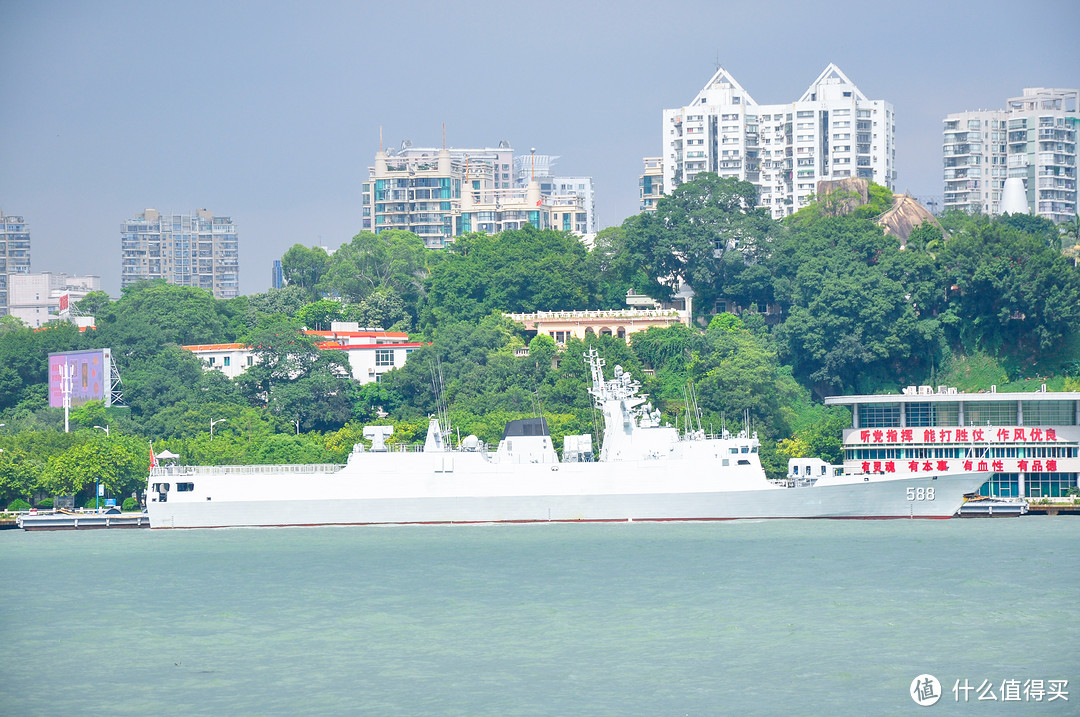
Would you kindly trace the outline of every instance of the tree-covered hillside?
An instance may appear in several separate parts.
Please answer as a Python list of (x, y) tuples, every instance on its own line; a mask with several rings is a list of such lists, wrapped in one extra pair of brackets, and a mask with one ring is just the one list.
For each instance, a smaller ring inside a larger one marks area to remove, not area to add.
[[(628, 290), (668, 300), (684, 280), (694, 291), (694, 324), (633, 334), (630, 344), (608, 336), (590, 337), (612, 368), (619, 363), (639, 378), (667, 421), (685, 426), (695, 400), (705, 430), (752, 428), (763, 439), (763, 459), (772, 476), (783, 472), (787, 456), (813, 454), (839, 461), (840, 430), (849, 419), (845, 409), (826, 409), (819, 401), (828, 394), (894, 391), (904, 385), (952, 383), (968, 391), (1008, 382), (1014, 387), (1080, 388), (1080, 270), (1071, 254), (1077, 238), (1039, 218), (947, 215), (939, 227), (924, 223), (904, 243), (882, 231), (873, 219), (891, 202), (887, 188), (871, 186), (871, 203), (845, 214), (828, 198), (779, 223), (757, 208), (752, 185), (705, 174), (661, 200), (655, 214), (635, 216), (599, 234), (591, 250), (570, 234), (529, 228), (495, 235), (467, 234), (444, 252), (429, 251), (407, 231), (362, 232), (332, 253), (296, 245), (282, 257), (287, 288), (221, 302), (202, 290), (149, 282), (127, 288), (115, 302), (99, 291), (78, 303), (82, 313), (96, 315), (96, 329), (81, 332), (61, 322), (36, 331), (7, 316), (0, 324), (0, 503), (69, 492), (88, 499), (99, 476), (114, 497), (143, 488), (151, 441), (193, 463), (342, 462), (366, 423), (393, 423), (397, 441), (422, 440), (428, 416), (437, 410), (437, 376), (455, 428), (494, 444), (507, 420), (543, 413), (559, 446), (565, 433), (593, 433), (597, 428), (586, 390), (585, 343), (572, 339), (561, 349), (547, 336), (532, 336), (502, 313), (548, 310), (624, 308)], [(89, 403), (71, 411), (72, 433), (64, 434), (62, 410), (47, 408), (47, 357), (50, 352), (110, 347), (123, 379), (124, 409)], [(342, 320), (406, 332), (424, 346), (380, 382), (361, 386), (345, 378), (348, 366), (340, 352), (321, 350), (301, 331)], [(235, 381), (205, 369), (182, 345), (230, 342), (256, 346), (260, 361)]]

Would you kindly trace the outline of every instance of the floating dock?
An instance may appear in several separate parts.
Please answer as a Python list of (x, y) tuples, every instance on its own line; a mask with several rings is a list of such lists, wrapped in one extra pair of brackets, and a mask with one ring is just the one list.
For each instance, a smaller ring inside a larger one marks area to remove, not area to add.
[(1016, 517), (1024, 515), (1028, 512), (1028, 503), (1022, 499), (1014, 500), (990, 499), (968, 500), (963, 504), (957, 514), (961, 518), (982, 517)]
[(1051, 516), (1062, 515), (1080, 515), (1080, 503), (1073, 502), (1057, 503), (1043, 503), (1036, 499), (1032, 499), (1028, 505), (1028, 510), (1031, 515), (1047, 515)]
[(148, 513), (92, 512), (61, 511), (47, 513), (29, 514), (20, 514), (17, 518), (17, 525), (26, 531), (41, 530), (72, 530), (118, 528), (150, 528), (150, 523)]

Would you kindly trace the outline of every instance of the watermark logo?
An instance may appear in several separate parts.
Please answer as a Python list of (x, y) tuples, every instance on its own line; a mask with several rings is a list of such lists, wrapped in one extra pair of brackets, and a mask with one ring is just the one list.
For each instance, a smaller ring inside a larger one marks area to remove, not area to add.
[(936, 704), (942, 696), (941, 684), (935, 676), (928, 674), (921, 674), (912, 681), (909, 689), (909, 693), (914, 701), (921, 706), (930, 706)]
[[(954, 702), (1042, 702), (1069, 701), (1068, 679), (1004, 679), (997, 683), (989, 678), (974, 682), (967, 678), (957, 679), (952, 687)], [(935, 676), (928, 674), (920, 674), (910, 684), (909, 693), (915, 703), (921, 706), (930, 706), (936, 704), (943, 696), (941, 683)]]

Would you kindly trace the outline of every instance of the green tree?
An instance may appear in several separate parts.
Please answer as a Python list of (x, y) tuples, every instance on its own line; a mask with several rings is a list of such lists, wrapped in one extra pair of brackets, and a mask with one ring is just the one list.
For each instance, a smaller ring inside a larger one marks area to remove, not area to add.
[(90, 291), (85, 297), (74, 303), (74, 306), (81, 315), (97, 316), (107, 311), (112, 302), (110, 297), (107, 292), (101, 291)]
[(344, 425), (352, 414), (352, 400), (351, 371), (347, 356), (341, 351), (324, 350), (317, 347), (315, 339), (302, 331), (296, 321), (278, 317), (273, 317), (247, 336), (247, 344), (253, 347), (255, 362), (237, 380), (242, 392), (254, 405), (263, 407), (281, 419), (291, 421), (299, 419), (303, 430), (326, 430)]
[(1034, 352), (1051, 350), (1073, 336), (1080, 321), (1080, 274), (1057, 249), (1047, 246), (1045, 236), (1027, 234), (1011, 227), (1007, 221), (984, 224), (950, 238), (939, 256), (946, 287), (950, 285), (949, 306), (959, 319), (955, 324), (960, 340), (967, 346), (993, 351), (999, 348), (1031, 357)]
[(629, 227), (639, 221), (641, 215), (634, 215), (623, 222), (621, 226), (605, 228), (598, 232), (588, 256), (589, 274), (598, 278), (598, 308), (607, 309), (624, 309), (627, 294), (632, 291), (642, 292), (650, 286), (649, 278), (642, 269), (641, 257), (633, 253), (628, 245), (626, 239)]
[(105, 492), (115, 496), (121, 496), (146, 487), (149, 463), (149, 445), (140, 439), (128, 436), (106, 436), (102, 434), (78, 443), (62, 453), (50, 457), (42, 477), (42, 487), (52, 495), (73, 495), (93, 490), (95, 482), (105, 486)]
[(327, 271), (330, 264), (330, 258), (325, 250), (320, 247), (307, 248), (299, 244), (295, 244), (282, 256), (282, 276), (288, 286), (297, 287), (303, 291), (309, 299), (315, 299), (318, 295), (317, 287)]
[(646, 292), (658, 299), (670, 300), (682, 280), (689, 284), (697, 295), (695, 305), (706, 314), (725, 291), (723, 258), (728, 250), (739, 249), (751, 264), (768, 255), (768, 245), (777, 228), (766, 210), (756, 208), (757, 192), (753, 184), (702, 172), (693, 181), (684, 183), (659, 201), (655, 213), (640, 215), (626, 225), (626, 248), (639, 262), (650, 282)]
[(323, 294), (339, 297), (351, 304), (357, 304), (380, 289), (391, 289), (399, 295), (410, 310), (415, 312), (424, 294), (424, 282), (433, 264), (437, 263), (440, 255), (425, 248), (423, 241), (413, 233), (399, 230), (385, 230), (376, 235), (370, 232), (362, 232), (338, 249), (331, 258), (326, 274), (318, 285)]
[(124, 400), (135, 416), (148, 417), (169, 406), (179, 402), (200, 400), (201, 388), (205, 385), (214, 385), (215, 379), (204, 376), (202, 361), (192, 353), (170, 343), (143, 357), (132, 357), (122, 374)]
[(342, 302), (328, 299), (323, 299), (303, 306), (296, 314), (296, 319), (307, 328), (315, 330), (329, 330), (332, 322), (342, 321), (344, 309)]
[(20, 448), (13, 448), (9, 447), (0, 452), (0, 504), (6, 505), (12, 500), (16, 498), (30, 499), (39, 482), (44, 466), (43, 461)]
[(139, 283), (125, 288), (121, 300), (112, 303), (97, 319), (97, 330), (86, 338), (93, 348), (110, 347), (122, 370), (157, 354), (165, 344), (185, 345), (219, 343), (231, 340), (225, 330), (227, 322), (221, 311), (222, 307), (208, 290), (168, 284), (160, 280)]
[(349, 307), (346, 312), (346, 319), (357, 322), (360, 326), (390, 330), (408, 331), (412, 325), (412, 319), (401, 296), (391, 287), (377, 289), (370, 294), (356, 306)]
[(475, 321), (493, 312), (530, 312), (540, 310), (566, 310), (595, 308), (597, 277), (590, 273), (586, 250), (577, 237), (566, 232), (534, 229), (531, 225), (519, 230), (505, 231), (497, 235), (471, 234), (457, 238), (440, 264), (434, 267), (428, 283), (429, 291), (424, 322), (428, 327), (454, 321)]
[(777, 330), (777, 335), (798, 375), (808, 380), (819, 397), (842, 391), (860, 390), (870, 392), (882, 381), (889, 385), (906, 378), (933, 359), (940, 347), (940, 325), (934, 320), (920, 321), (905, 298), (902, 286), (872, 268), (852, 263), (845, 273), (830, 273), (818, 278), (815, 293), (791, 307), (786, 320)]
[(291, 285), (278, 289), (271, 289), (265, 293), (248, 296), (248, 307), (252, 315), (248, 328), (253, 328), (257, 325), (259, 316), (278, 314), (288, 317), (294, 317), (300, 309), (308, 303), (310, 298), (308, 292), (298, 285)]

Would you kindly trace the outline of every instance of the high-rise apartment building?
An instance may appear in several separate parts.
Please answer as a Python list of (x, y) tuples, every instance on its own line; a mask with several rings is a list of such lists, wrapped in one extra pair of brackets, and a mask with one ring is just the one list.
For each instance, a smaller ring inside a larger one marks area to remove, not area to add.
[(1076, 89), (1025, 88), (1021, 96), (1010, 98), (1004, 110), (980, 110), (948, 114), (944, 121), (943, 143), (944, 185), (944, 208), (995, 215), (999, 213), (1005, 179), (1011, 178), (1024, 180), (1028, 211), (1058, 223), (1070, 219), (1077, 214), (1077, 131), (1079, 120), (1080, 91)]
[(641, 211), (655, 211), (657, 202), (663, 195), (663, 165), (661, 157), (647, 157), (643, 159), (644, 165), (644, 172), (639, 178), (639, 198)]
[(759, 191), (759, 205), (768, 208), (776, 219), (800, 209), (815, 192), (817, 181), (852, 177), (865, 178), (893, 189), (895, 178), (895, 117), (892, 104), (884, 100), (869, 100), (835, 65), (830, 64), (795, 102), (780, 104), (760, 104), (725, 70), (720, 68), (687, 106), (663, 110), (662, 187), (668, 193), (683, 182), (691, 181), (698, 173), (709, 172), (753, 183)]
[(235, 225), (229, 217), (219, 217), (204, 209), (188, 214), (163, 213), (153, 209), (147, 209), (137, 217), (121, 224), (122, 256), (121, 286), (126, 287), (141, 280), (164, 279), (169, 283), (206, 289), (222, 300), (239, 296), (238, 238)]
[(399, 151), (378, 151), (374, 166), (369, 168), (369, 181), (362, 185), (363, 229), (378, 233), (387, 229), (408, 230), (420, 236), (428, 248), (444, 248), (457, 236), (470, 232), (496, 233), (530, 224), (541, 229), (564, 229), (575, 232), (578, 215), (584, 212), (582, 198), (576, 195), (542, 195), (536, 181), (525, 187), (515, 187), (513, 177), (513, 149), (504, 141), (496, 148), (471, 149), (416, 148), (405, 142)]
[(30, 239), (29, 230), (22, 216), (5, 215), (0, 210), (0, 316), (9, 314), (9, 275), (30, 273)]
[(274, 259), (272, 264), (270, 289), (279, 289), (285, 287), (282, 262), (280, 259)]

